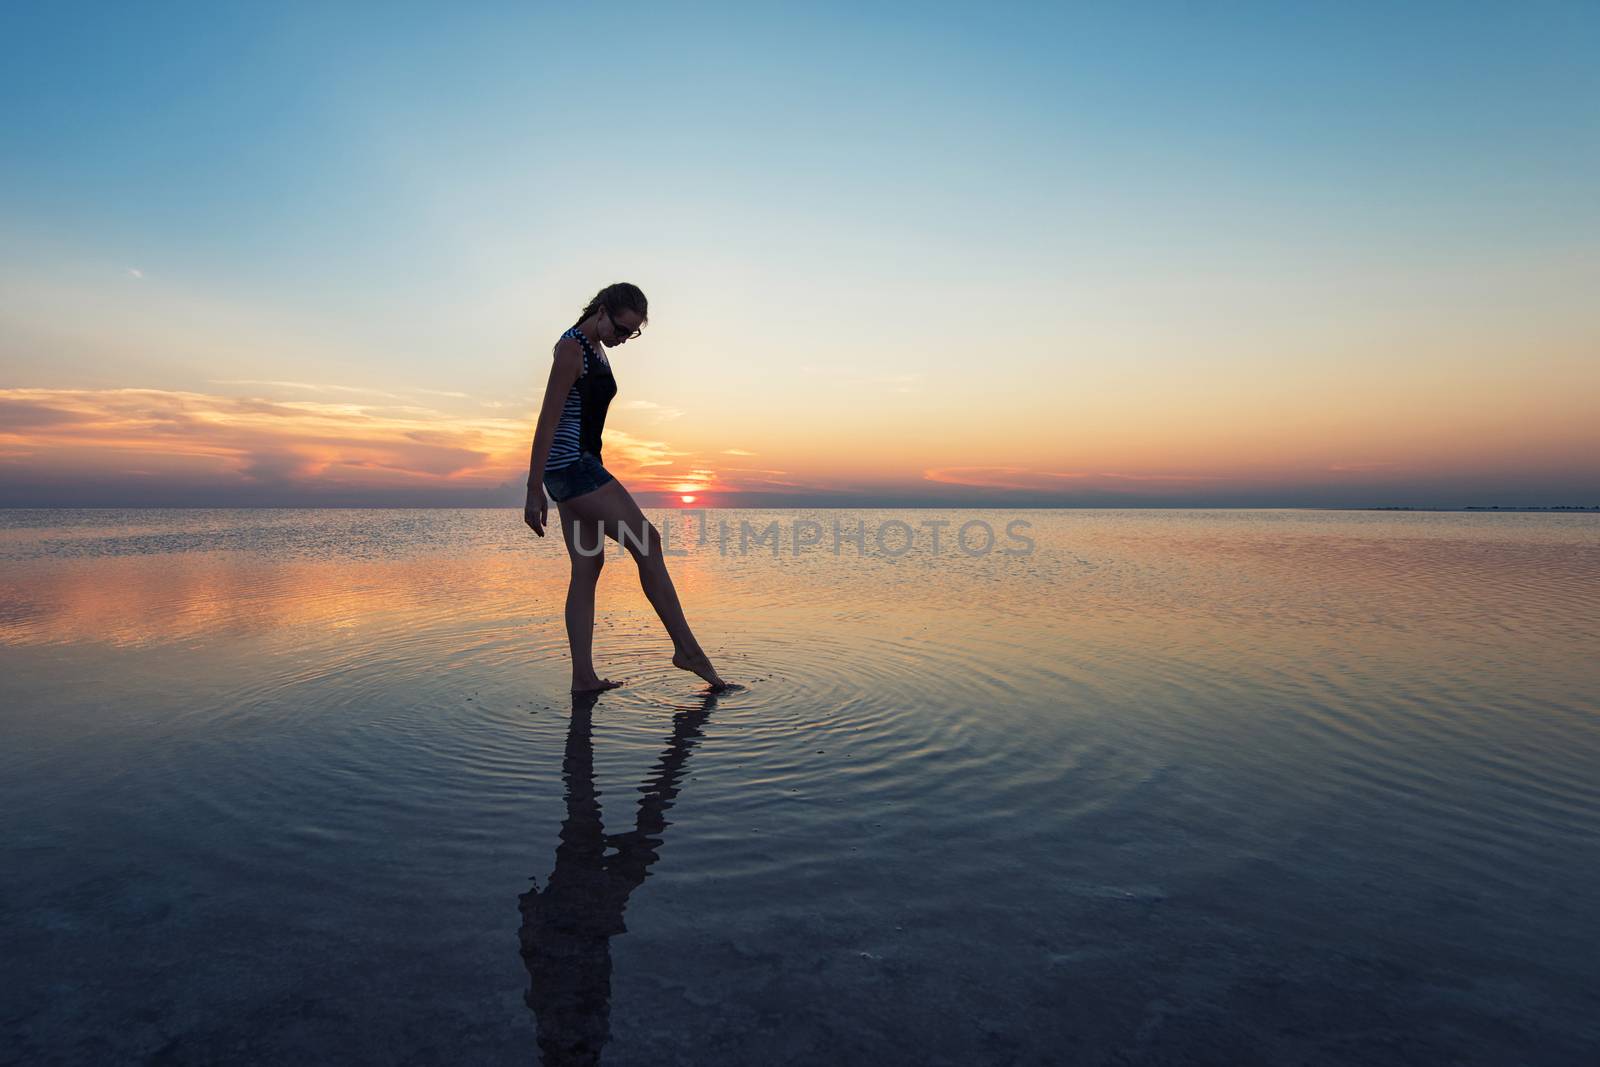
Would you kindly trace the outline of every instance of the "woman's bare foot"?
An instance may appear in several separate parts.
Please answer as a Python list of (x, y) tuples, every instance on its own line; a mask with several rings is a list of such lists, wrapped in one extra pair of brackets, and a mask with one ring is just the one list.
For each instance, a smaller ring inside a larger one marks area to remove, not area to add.
[(602, 691), (621, 686), (623, 682), (591, 676), (590, 678), (579, 680), (574, 680), (571, 690), (572, 694), (578, 694)]
[(714, 690), (719, 690), (739, 687), (721, 679), (705, 653), (698, 648), (691, 651), (679, 648), (675, 650), (672, 660), (673, 665), (681, 669), (695, 674), (707, 681)]

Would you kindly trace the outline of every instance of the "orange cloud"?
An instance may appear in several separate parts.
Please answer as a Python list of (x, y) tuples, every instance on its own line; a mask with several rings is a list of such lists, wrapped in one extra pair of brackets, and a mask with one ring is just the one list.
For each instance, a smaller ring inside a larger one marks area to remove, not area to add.
[(245, 482), (282, 483), (310, 479), (347, 483), (371, 472), (387, 472), (413, 481), (479, 481), (491, 485), (514, 474), (529, 440), (529, 424), (518, 420), (464, 418), (417, 407), (215, 396), (196, 392), (130, 388), (105, 390), (63, 389), (0, 389), (0, 446), (52, 453), (58, 460), (76, 453), (88, 462), (126, 469), (153, 459), (200, 458), (220, 469), (234, 471)]
[(1063, 471), (1042, 471), (1024, 467), (1004, 466), (963, 466), (926, 469), (923, 473), (925, 479), (935, 483), (972, 486), (988, 489), (1039, 490), (1058, 490), (1069, 485), (1074, 488), (1127, 489), (1126, 483), (1184, 484), (1222, 481), (1219, 476), (1166, 473), (1128, 473)]
[[(415, 405), (311, 400), (274, 400), (155, 389), (12, 389), (0, 389), (0, 464), (15, 472), (19, 466), (45, 465), (56, 471), (80, 470), (100, 475), (182, 469), (230, 473), (246, 484), (393, 485), (476, 485), (490, 487), (525, 478), (534, 419), (457, 415)], [(638, 439), (620, 430), (607, 430), (607, 459), (623, 471), (670, 464), (676, 454), (665, 442)]]

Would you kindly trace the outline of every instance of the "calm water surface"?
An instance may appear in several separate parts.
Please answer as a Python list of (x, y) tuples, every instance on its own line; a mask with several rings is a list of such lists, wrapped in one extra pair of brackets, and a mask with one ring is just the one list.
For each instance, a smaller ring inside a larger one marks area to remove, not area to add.
[[(715, 697), (668, 662), (671, 646), (615, 544), (600, 585), (595, 664), (628, 685), (576, 706), (567, 693), (563, 545), (534, 537), (513, 511), (0, 510), (0, 900), (7, 978), (0, 1000), (3, 1059), (20, 1063), (220, 1062), (607, 1063), (1592, 1063), (1600, 1043), (1600, 667), (1600, 517), (1579, 515), (1274, 512), (709, 512), (731, 528), (729, 550), (679, 537), (670, 565), (690, 620), (725, 675), (749, 688)], [(739, 521), (789, 534), (805, 518), (829, 531), (817, 547), (737, 550)], [(992, 524), (999, 543), (980, 557), (953, 548), (954, 527), (977, 517)], [(893, 518), (921, 531), (904, 554), (881, 554), (874, 533)], [(868, 554), (831, 544), (833, 519), (866, 525)], [(1006, 522), (1025, 518), (1033, 552), (1007, 556)], [(949, 520), (938, 555), (922, 522)]]

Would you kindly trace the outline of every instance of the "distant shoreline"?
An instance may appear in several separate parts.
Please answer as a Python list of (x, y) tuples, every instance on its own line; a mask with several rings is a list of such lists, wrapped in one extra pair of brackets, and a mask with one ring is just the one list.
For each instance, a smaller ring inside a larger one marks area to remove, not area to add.
[[(653, 510), (712, 511), (731, 510), (756, 511), (819, 510), (1046, 510), (1117, 511), (1298, 511), (1365, 512), (1600, 514), (1600, 506), (1559, 506), (1295, 505), (1224, 504), (1206, 505), (1072, 504), (921, 504), (857, 502), (853, 503), (728, 505), (693, 507), (641, 502), (641, 506)], [(104, 510), (517, 510), (521, 505), (497, 504), (74, 504), (0, 504), (0, 511)]]
[(1376, 506), (1372, 507), (1349, 509), (1322, 509), (1327, 510), (1405, 511), (1474, 512), (1520, 512), (1591, 513), (1600, 512), (1600, 506), (1474, 506), (1452, 507), (1404, 506)]

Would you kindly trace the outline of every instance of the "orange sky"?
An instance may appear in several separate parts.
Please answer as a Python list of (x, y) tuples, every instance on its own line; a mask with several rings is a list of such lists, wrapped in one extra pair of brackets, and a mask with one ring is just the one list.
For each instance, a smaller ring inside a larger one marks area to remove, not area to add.
[[(1264, 503), (1299, 492), (1366, 493), (1381, 505), (1420, 482), (1514, 487), (1521, 479), (1584, 482), (1596, 451), (1586, 398), (1550, 399), (1541, 413), (1485, 392), (1437, 398), (1432, 411), (1400, 393), (1364, 399), (1327, 393), (1315, 408), (1276, 407), (1271, 396), (1150, 397), (1140, 410), (1096, 411), (1081, 398), (1061, 400), (1054, 422), (1035, 398), (1007, 399), (980, 385), (962, 406), (895, 394), (879, 406), (875, 429), (769, 413), (770, 428), (745, 425), (735, 439), (754, 448), (714, 447), (728, 427), (620, 399), (607, 428), (607, 464), (648, 507), (691, 493), (706, 505), (922, 498), (927, 503), (1215, 502)], [(534, 411), (471, 413), (467, 397), (381, 396), (282, 382), (208, 392), (144, 389), (0, 389), (0, 471), (13, 487), (88, 485), (108, 503), (191, 502), (212, 494), (221, 502), (516, 504), (525, 480)], [(978, 413), (1010, 406), (1007, 419), (987, 422)], [(271, 392), (300, 399), (264, 399)]]

